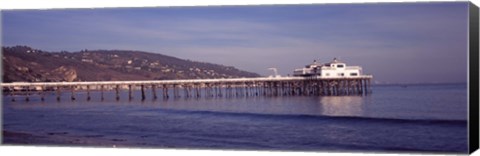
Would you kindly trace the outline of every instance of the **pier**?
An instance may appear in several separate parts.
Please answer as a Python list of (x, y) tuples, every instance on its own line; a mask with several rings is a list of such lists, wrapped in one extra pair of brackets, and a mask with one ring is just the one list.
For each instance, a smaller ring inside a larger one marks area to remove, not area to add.
[[(100, 91), (100, 95), (101, 100), (105, 100), (104, 91), (114, 91), (116, 100), (123, 98), (131, 100), (139, 97), (142, 101), (148, 98), (156, 99), (161, 95), (163, 99), (184, 97), (189, 98), (212, 97), (227, 97), (270, 96), (332, 96), (355, 95), (366, 95), (372, 93), (371, 84), (372, 75), (360, 75), (362, 76), (350, 77), (327, 78), (321, 77), (270, 77), (248, 78), (210, 79), (167, 80), (139, 81), (103, 81), (81, 82), (26, 82), (4, 83), (1, 84), (5, 96), (13, 96), (12, 101), (19, 95), (29, 101), (32, 94), (40, 95), (42, 101), (44, 101), (46, 92), (55, 92), (57, 101), (60, 101), (62, 92), (70, 94), (70, 100), (77, 100), (76, 94), (79, 92), (86, 92), (87, 101), (91, 100), (91, 96), (90, 92), (93, 90)], [(128, 97), (120, 97), (120, 90), (128, 90)], [(140, 90), (142, 96), (138, 97), (133, 97), (132, 91)], [(151, 97), (147, 97), (145, 91), (151, 90)]]

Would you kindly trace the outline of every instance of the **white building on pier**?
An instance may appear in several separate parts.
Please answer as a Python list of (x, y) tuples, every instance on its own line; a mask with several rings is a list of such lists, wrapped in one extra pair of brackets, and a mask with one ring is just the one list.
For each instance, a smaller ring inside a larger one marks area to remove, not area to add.
[(321, 64), (315, 60), (312, 64), (307, 65), (303, 68), (297, 69), (294, 70), (293, 76), (314, 77), (330, 78), (351, 77), (358, 77), (362, 75), (362, 68), (359, 66), (347, 66), (345, 63), (338, 61), (335, 57), (332, 62), (323, 64)]

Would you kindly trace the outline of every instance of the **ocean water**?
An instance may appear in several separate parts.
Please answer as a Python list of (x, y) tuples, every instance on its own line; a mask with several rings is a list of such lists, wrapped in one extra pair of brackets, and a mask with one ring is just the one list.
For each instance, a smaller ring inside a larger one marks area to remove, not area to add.
[(466, 153), (468, 149), (467, 124), (467, 86), (463, 84), (441, 84), (443, 85), (373, 86), (373, 93), (366, 96), (284, 96), (272, 97), (256, 96), (200, 98), (174, 98), (153, 100), (148, 91), (146, 100), (141, 102), (139, 92), (135, 92), (134, 99), (129, 102), (126, 90), (122, 93), (120, 101), (115, 100), (113, 92), (105, 92), (105, 101), (101, 101), (98, 92), (91, 93), (92, 100), (86, 101), (86, 93), (76, 93), (77, 100), (71, 102), (69, 92), (63, 93), (61, 102), (56, 101), (54, 93), (49, 93), (43, 103), (38, 96), (33, 95), (27, 103), (22, 96), (16, 96), (16, 102), (11, 101), (11, 96), (3, 96), (3, 127), (5, 131), (29, 134), (35, 137), (24, 140), (9, 136), (3, 139), (5, 144), (65, 145), (74, 146), (172, 148), (221, 149), (303, 151), (349, 151)]

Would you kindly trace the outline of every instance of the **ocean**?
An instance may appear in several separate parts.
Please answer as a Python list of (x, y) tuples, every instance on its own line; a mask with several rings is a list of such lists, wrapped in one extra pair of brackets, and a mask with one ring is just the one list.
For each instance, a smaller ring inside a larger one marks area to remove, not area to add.
[(92, 99), (87, 102), (86, 93), (76, 92), (76, 101), (71, 101), (69, 92), (62, 93), (62, 101), (56, 101), (55, 93), (49, 93), (43, 103), (38, 95), (31, 96), (28, 102), (18, 95), (13, 103), (10, 96), (3, 96), (3, 144), (99, 147), (170, 148), (256, 150), (306, 151), (416, 152), (439, 153), (468, 153), (467, 118), (467, 84), (420, 84), (418, 85), (377, 85), (372, 87), (373, 93), (365, 96), (257, 96), (197, 98), (186, 98), (152, 99), (148, 91), (146, 101), (140, 101), (140, 92), (135, 92), (134, 99), (130, 101), (126, 91), (121, 92), (120, 100), (116, 101), (113, 92), (105, 92), (105, 101), (100, 101), (100, 92), (91, 92)]

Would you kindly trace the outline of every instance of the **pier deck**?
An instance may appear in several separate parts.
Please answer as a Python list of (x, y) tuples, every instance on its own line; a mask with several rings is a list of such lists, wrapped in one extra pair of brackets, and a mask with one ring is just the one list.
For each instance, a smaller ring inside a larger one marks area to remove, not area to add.
[[(132, 90), (141, 90), (141, 97), (142, 101), (146, 98), (145, 89), (151, 89), (153, 99), (157, 99), (157, 88), (163, 90), (161, 91), (163, 98), (169, 98), (173, 93), (173, 97), (178, 97), (183, 96), (188, 97), (241, 96), (287, 96), (291, 95), (320, 96), (349, 95), (365, 95), (371, 93), (371, 75), (361, 75), (363, 76), (349, 77), (328, 78), (314, 77), (269, 77), (247, 78), (198, 79), (174, 80), (129, 81), (102, 81), (80, 82), (26, 82), (2, 83), (1, 85), (5, 95), (24, 95), (28, 102), (29, 95), (34, 92), (40, 94), (43, 101), (44, 97), (46, 91), (57, 91), (57, 100), (60, 100), (60, 95), (63, 90), (71, 93), (71, 100), (75, 100), (75, 92), (87, 92), (87, 100), (91, 99), (90, 94), (91, 90), (100, 90), (102, 101), (104, 98), (102, 93), (106, 90), (115, 90), (116, 94), (116, 99), (120, 100), (119, 90), (129, 90), (128, 98), (133, 99)], [(182, 89), (184, 94), (179, 94)], [(16, 99), (12, 98), (13, 102)]]

